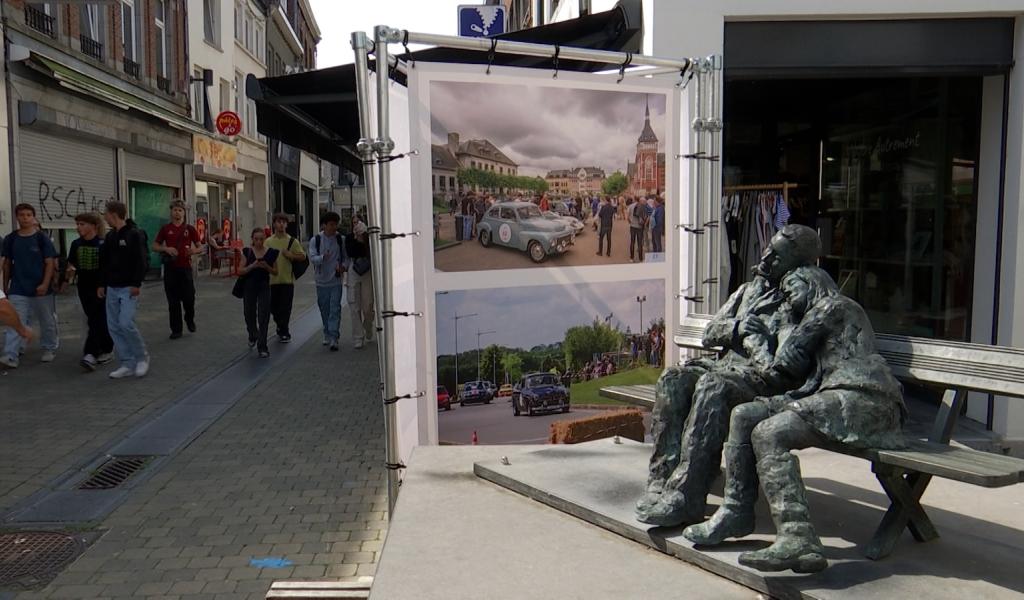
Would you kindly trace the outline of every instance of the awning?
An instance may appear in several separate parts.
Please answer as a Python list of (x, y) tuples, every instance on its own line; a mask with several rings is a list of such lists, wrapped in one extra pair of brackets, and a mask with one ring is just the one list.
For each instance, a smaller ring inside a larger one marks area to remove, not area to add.
[(99, 99), (123, 110), (135, 110), (163, 121), (173, 127), (189, 133), (210, 134), (202, 127), (183, 116), (166, 109), (143, 98), (117, 88), (73, 69), (49, 58), (33, 52), (27, 63), (30, 67), (51, 77), (64, 87)]
[[(358, 174), (362, 174), (362, 164), (354, 149), (359, 133), (354, 65), (350, 64), (297, 74), (271, 78), (257, 79), (251, 75), (247, 78), (246, 93), (257, 104), (258, 130), (264, 135), (309, 152)], [(642, 49), (642, 17), (641, 0), (620, 0), (615, 9), (549, 25), (495, 36), (499, 40), (528, 42), (624, 52), (640, 53)], [(445, 48), (433, 48), (411, 53), (409, 60), (483, 65), (489, 62), (487, 52)], [(493, 65), (528, 67), (550, 65), (550, 59), (497, 53)], [(607, 70), (608, 64), (578, 61), (560, 60), (560, 70), (587, 72)], [(405, 84), (404, 77), (396, 73), (399, 82)]]

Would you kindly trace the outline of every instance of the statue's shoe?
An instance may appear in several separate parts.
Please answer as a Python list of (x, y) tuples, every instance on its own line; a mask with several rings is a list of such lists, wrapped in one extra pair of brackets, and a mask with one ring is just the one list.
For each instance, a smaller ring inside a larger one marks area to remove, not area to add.
[(791, 570), (797, 573), (815, 573), (823, 570), (829, 565), (823, 554), (823, 548), (818, 544), (788, 537), (780, 537), (774, 544), (761, 550), (741, 553), (737, 559), (740, 564), (762, 571), (771, 572)]
[(719, 508), (711, 518), (705, 522), (689, 526), (684, 531), (682, 535), (695, 544), (711, 546), (720, 544), (728, 538), (738, 538), (747, 536), (754, 531), (755, 519), (753, 512), (736, 512), (723, 506)]
[(644, 512), (648, 511), (660, 500), (661, 492), (646, 491), (637, 501), (635, 506), (638, 514)]
[(694, 510), (684, 499), (682, 495), (677, 492), (664, 492), (658, 501), (649, 509), (644, 511), (638, 510), (636, 514), (638, 520), (647, 524), (664, 527), (671, 527), (691, 523), (697, 523), (704, 520), (703, 510)]

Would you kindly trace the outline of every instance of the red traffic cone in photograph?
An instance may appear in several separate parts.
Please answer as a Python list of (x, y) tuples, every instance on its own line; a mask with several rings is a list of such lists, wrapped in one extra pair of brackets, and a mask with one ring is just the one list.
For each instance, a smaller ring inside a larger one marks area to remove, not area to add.
[(476, 431), (474, 430), (473, 434), (472, 435), (472, 445), (477, 445), (478, 443), (478, 436)]

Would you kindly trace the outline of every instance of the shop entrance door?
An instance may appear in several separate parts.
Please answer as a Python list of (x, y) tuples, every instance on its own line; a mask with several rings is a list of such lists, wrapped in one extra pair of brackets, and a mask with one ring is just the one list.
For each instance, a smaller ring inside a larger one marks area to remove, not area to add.
[[(150, 245), (154, 241), (161, 227), (169, 221), (169, 206), (172, 199), (174, 190), (172, 188), (150, 184), (130, 181), (129, 185), (130, 213), (138, 227), (146, 232)], [(160, 253), (150, 251), (150, 269), (161, 269), (161, 258)]]

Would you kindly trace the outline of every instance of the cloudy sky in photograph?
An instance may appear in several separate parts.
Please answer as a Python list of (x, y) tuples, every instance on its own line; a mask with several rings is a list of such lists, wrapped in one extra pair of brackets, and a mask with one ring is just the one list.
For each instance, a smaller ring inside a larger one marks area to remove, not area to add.
[(534, 346), (564, 341), (564, 332), (573, 326), (590, 324), (596, 315), (602, 318), (613, 315), (612, 323), (624, 330), (628, 326), (635, 332), (640, 322), (640, 308), (636, 300), (637, 295), (648, 297), (643, 306), (644, 323), (664, 316), (664, 283), (660, 280), (528, 287), (443, 292), (436, 295), (438, 352), (442, 355), (454, 353), (454, 316), (475, 313), (479, 316), (459, 319), (459, 351), (476, 348), (478, 330), (497, 332), (480, 338), (481, 347), (493, 344), (509, 347), (528, 349)]
[(458, 132), (461, 140), (488, 139), (519, 165), (519, 175), (544, 175), (550, 170), (586, 166), (602, 167), (608, 175), (616, 170), (626, 171), (627, 163), (635, 158), (637, 140), (643, 128), (645, 98), (649, 99), (652, 125), (664, 151), (666, 133), (665, 96), (660, 94), (572, 89), (544, 87), (542, 82), (532, 86), (486, 83), (432, 82), (430, 92), (432, 144), (445, 144), (449, 132)]

